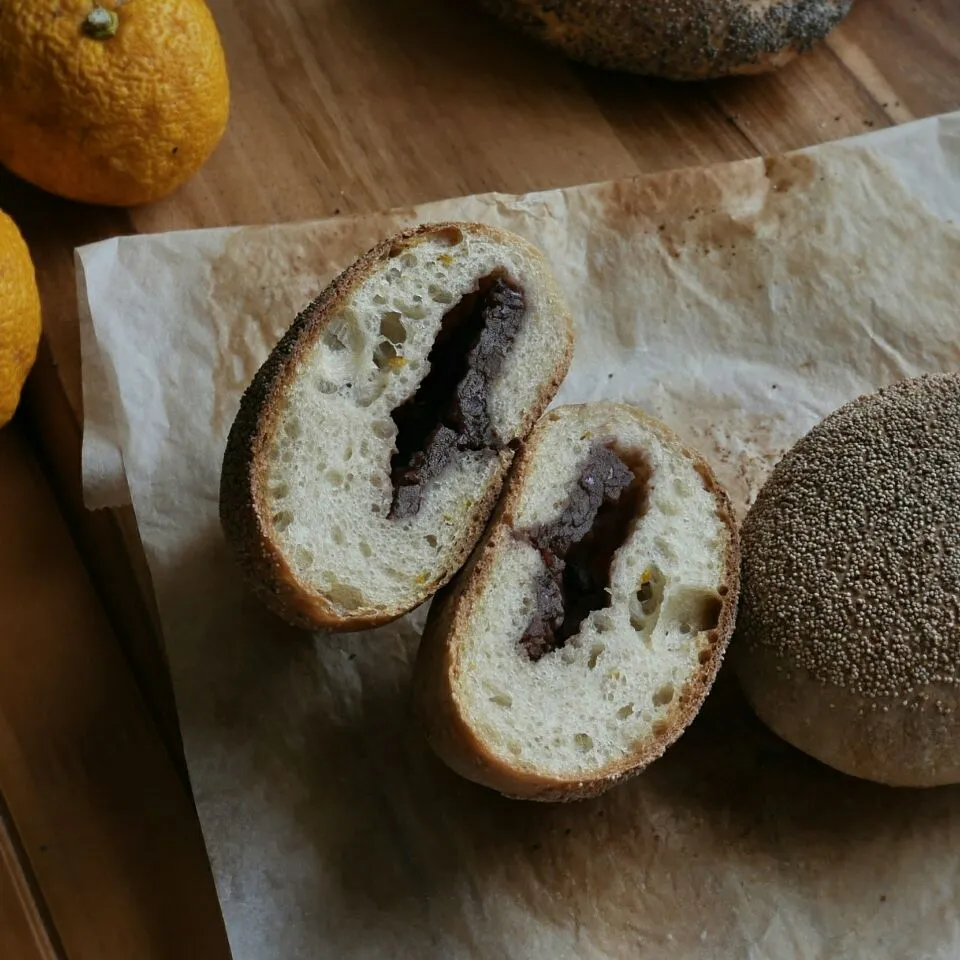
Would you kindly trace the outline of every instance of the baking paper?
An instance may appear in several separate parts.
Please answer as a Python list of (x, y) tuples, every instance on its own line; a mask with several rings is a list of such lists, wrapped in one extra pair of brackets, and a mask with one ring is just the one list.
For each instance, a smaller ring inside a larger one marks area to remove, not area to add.
[(910, 375), (957, 368), (960, 357), (960, 113), (789, 155), (522, 196), (484, 195), (360, 218), (122, 238), (78, 250), (85, 400), (84, 477), (93, 506), (133, 502), (159, 605), (189, 772), (236, 960), (330, 957), (493, 958), (955, 958), (960, 955), (960, 789), (892, 790), (837, 774), (779, 741), (752, 716), (726, 670), (688, 733), (641, 776), (595, 800), (560, 806), (511, 801), (456, 777), (431, 755), (409, 715), (409, 680), (425, 609), (375, 632), (313, 636), (284, 627), (245, 592), (216, 521), (219, 472), (225, 439), (245, 385), (294, 315), (333, 275), (382, 237), (412, 222), (475, 219), (517, 231), (539, 245), (556, 270), (577, 322), (576, 358), (556, 402), (610, 398), (632, 401), (664, 419), (711, 462), (742, 514), (776, 457), (821, 417), (855, 395)]

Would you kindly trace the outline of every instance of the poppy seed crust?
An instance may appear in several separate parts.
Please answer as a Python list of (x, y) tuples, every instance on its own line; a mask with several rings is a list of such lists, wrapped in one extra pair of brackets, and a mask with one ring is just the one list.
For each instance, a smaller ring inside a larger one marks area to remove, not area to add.
[(744, 522), (742, 533), (742, 602), (738, 629), (747, 657), (752, 646), (774, 656), (783, 670), (802, 668), (814, 679), (869, 701), (897, 701), (907, 708), (947, 709), (931, 699), (931, 690), (960, 689), (960, 376), (949, 374), (906, 380), (847, 404), (818, 424), (786, 454), (774, 470)]
[(567, 56), (597, 66), (677, 79), (701, 79), (774, 69), (828, 35), (849, 13), (853, 0), (481, 0), (482, 6), (523, 31), (562, 50)]

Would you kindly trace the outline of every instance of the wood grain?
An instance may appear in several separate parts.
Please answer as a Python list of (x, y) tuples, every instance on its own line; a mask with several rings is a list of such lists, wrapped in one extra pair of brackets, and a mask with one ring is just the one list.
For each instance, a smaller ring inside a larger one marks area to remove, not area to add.
[(0, 797), (0, 957), (24, 960), (62, 960), (63, 956), (55, 930), (46, 912), (41, 893), (27, 865), (22, 847), (13, 830), (8, 813)]
[(0, 511), (0, 608), (3, 612), (3, 660), (0, 677), (0, 879), (5, 934), (18, 939), (2, 957), (66, 957), (70, 960), (105, 960), (133, 958), (227, 957), (226, 943), (212, 881), (192, 803), (181, 784), (135, 686), (40, 469), (15, 425), (0, 432), (0, 502), (17, 507)]
[(149, 574), (140, 545), (132, 508), (90, 512), (83, 508), (80, 468), (81, 454), (81, 428), (60, 384), (45, 342), (26, 393), (34, 434), (40, 438), (56, 438), (56, 442), (42, 443), (43, 464), (63, 513), (71, 519), (72, 530), (86, 568), (101, 597), (115, 634), (123, 639), (123, 650), (184, 784), (188, 783), (175, 709), (174, 696), (160, 637), (159, 624)]
[[(187, 892), (203, 873), (195, 820), (125, 671), (128, 663), (174, 758), (180, 751), (175, 712), (132, 511), (89, 515), (82, 508), (79, 467), (82, 402), (72, 251), (76, 246), (119, 234), (345, 215), (486, 190), (518, 192), (777, 153), (960, 107), (960, 4), (953, 0), (858, 0), (850, 19), (824, 44), (774, 76), (682, 85), (591, 70), (508, 32), (469, 5), (433, 0), (212, 0), (231, 70), (233, 103), (228, 135), (205, 169), (174, 196), (149, 207), (121, 211), (84, 207), (47, 196), (0, 171), (0, 205), (21, 224), (38, 266), (47, 342), (28, 389), (29, 415), (44, 461), (98, 593), (109, 608), (109, 624), (54, 513), (53, 504), (20, 440), (0, 433), (0, 464), (13, 463), (0, 488), (47, 515), (34, 542), (22, 516), (2, 516), (10, 542), (0, 541), (0, 610), (22, 593), (37, 624), (37, 643), (0, 646), (0, 786), (10, 801), (9, 845), (0, 840), (0, 937), (0, 956), (59, 957), (44, 917), (55, 918), (68, 957), (222, 956), (223, 944), (211, 926), (195, 944), (190, 939), (217, 911), (208, 887), (188, 903)], [(90, 915), (117, 917), (94, 935)], [(121, 638), (126, 664), (116, 651), (110, 626)], [(33, 629), (33, 619), (16, 621), (17, 630)], [(29, 857), (16, 860), (18, 837)]]

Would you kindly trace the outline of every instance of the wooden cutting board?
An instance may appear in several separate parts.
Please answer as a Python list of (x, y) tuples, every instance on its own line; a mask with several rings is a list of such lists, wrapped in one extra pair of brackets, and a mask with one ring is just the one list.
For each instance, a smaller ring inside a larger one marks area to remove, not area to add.
[(193, 956), (221, 960), (228, 952), (213, 885), (191, 799), (159, 737), (45, 479), (17, 423), (0, 431), (0, 890), (0, 959), (18, 960), (126, 960)]
[[(18, 621), (22, 637), (36, 633), (35, 645), (0, 644), (0, 838), (0, 957), (220, 957), (217, 918), (196, 825), (183, 792), (170, 787), (169, 759), (153, 736), (120, 652), (119, 641), (175, 763), (181, 763), (175, 714), (130, 510), (90, 515), (82, 510), (79, 468), (82, 403), (72, 250), (76, 246), (120, 234), (336, 216), (487, 190), (518, 192), (775, 153), (960, 108), (960, 4), (955, 0), (856, 0), (854, 13), (829, 41), (774, 76), (682, 86), (585, 69), (504, 30), (468, 4), (433, 0), (212, 0), (232, 75), (231, 125), (218, 152), (192, 182), (162, 203), (130, 211), (84, 207), (58, 200), (0, 173), (0, 205), (20, 223), (37, 261), (47, 340), (30, 385), (26, 412), (86, 565), (85, 572), (56, 516), (52, 499), (19, 436), (0, 432), (0, 488), (5, 506), (0, 534), (0, 612), (5, 622), (16, 600), (29, 597), (29, 619)], [(21, 567), (10, 547), (30, 551), (31, 567)], [(98, 608), (87, 573), (107, 602), (107, 614)], [(130, 816), (139, 804), (147, 820)]]

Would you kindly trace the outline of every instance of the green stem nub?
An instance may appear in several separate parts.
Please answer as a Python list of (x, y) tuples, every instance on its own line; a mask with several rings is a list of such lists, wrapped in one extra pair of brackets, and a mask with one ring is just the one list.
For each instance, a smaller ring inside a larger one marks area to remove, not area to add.
[(103, 7), (97, 6), (88, 14), (83, 23), (83, 29), (86, 34), (94, 39), (103, 40), (113, 37), (117, 31), (119, 23), (119, 18), (115, 11), (109, 10)]

